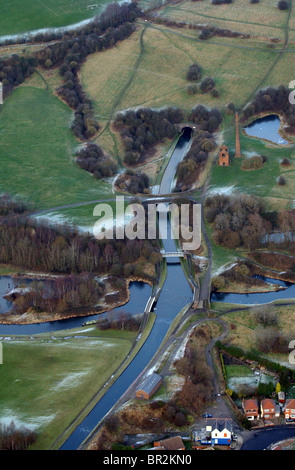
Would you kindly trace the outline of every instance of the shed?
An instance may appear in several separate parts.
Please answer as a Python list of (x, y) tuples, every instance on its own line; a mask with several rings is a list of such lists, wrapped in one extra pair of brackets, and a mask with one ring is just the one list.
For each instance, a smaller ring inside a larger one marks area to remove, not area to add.
[(136, 390), (136, 397), (139, 398), (149, 399), (156, 391), (160, 386), (162, 383), (162, 377), (155, 373), (153, 373), (146, 377), (146, 378)]

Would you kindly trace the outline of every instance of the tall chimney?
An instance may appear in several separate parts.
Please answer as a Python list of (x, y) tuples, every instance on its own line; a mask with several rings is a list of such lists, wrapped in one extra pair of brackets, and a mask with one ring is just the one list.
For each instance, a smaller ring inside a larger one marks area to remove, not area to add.
[(235, 148), (235, 157), (241, 157), (240, 137), (239, 130), (239, 125), (238, 114), (236, 111), (235, 119), (236, 127), (236, 131)]

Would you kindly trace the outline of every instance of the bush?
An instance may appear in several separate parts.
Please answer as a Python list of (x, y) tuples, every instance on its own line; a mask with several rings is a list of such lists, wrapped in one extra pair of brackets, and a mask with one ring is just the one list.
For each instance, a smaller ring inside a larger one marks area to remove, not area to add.
[(281, 174), (281, 177), (280, 175), (277, 181), (278, 185), (282, 186), (285, 185), (286, 185), (287, 181), (286, 182), (285, 176), (284, 178)]
[(201, 67), (197, 64), (195, 63), (190, 66), (188, 71), (187, 74), (186, 79), (189, 81), (196, 81), (200, 79), (201, 75)]
[(215, 82), (211, 77), (207, 77), (203, 79), (200, 85), (200, 89), (202, 93), (207, 93), (211, 91), (215, 86)]
[(253, 169), (257, 169), (262, 168), (264, 161), (262, 156), (252, 156), (254, 157), (244, 159), (242, 162), (242, 169), (246, 170)]
[(221, 95), (220, 94), (218, 90), (214, 88), (211, 92), (211, 96), (215, 98), (217, 98)]
[(278, 3), (278, 8), (281, 10), (287, 10), (289, 7), (289, 2), (285, 0), (280, 0)]
[(206, 28), (204, 29), (203, 29), (201, 33), (199, 35), (199, 39), (204, 40), (206, 40), (212, 38), (214, 36), (214, 32), (210, 29)]
[(193, 95), (197, 94), (198, 90), (198, 87), (195, 85), (188, 85), (187, 90), (188, 95)]
[(290, 163), (289, 159), (285, 157), (281, 162), (280, 164), (283, 166), (289, 166), (290, 164)]

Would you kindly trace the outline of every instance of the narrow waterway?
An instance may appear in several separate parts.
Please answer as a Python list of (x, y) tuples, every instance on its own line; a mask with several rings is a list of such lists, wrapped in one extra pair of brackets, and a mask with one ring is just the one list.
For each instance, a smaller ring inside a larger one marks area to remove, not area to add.
[(261, 276), (257, 276), (266, 282), (270, 284), (274, 284), (284, 288), (277, 291), (263, 292), (264, 293), (255, 292), (247, 294), (245, 293), (240, 293), (212, 292), (211, 297), (211, 302), (223, 302), (235, 304), (253, 305), (258, 304), (266, 304), (272, 302), (276, 300), (286, 299), (290, 299), (295, 298), (295, 284), (279, 280)]
[[(167, 258), (167, 275), (160, 295), (154, 308), (156, 318), (151, 333), (136, 356), (96, 405), (61, 447), (62, 450), (73, 450), (78, 448), (91, 432), (122, 396), (150, 362), (160, 346), (169, 328), (175, 318), (184, 307), (191, 304), (193, 300), (193, 292), (185, 275), (178, 257)], [(0, 325), (0, 335), (31, 335), (51, 331), (73, 328), (79, 326), (87, 320), (93, 320), (100, 315), (85, 317), (80, 317), (66, 320), (26, 325)], [(191, 132), (187, 131), (180, 138), (171, 157), (163, 177), (160, 192), (163, 193), (171, 191), (177, 165), (189, 148), (191, 136)], [(124, 306), (119, 308), (135, 314), (143, 312), (151, 292), (151, 288), (148, 284), (132, 282), (130, 286), (130, 301)], [(167, 215), (167, 238), (162, 240), (165, 251), (173, 252), (177, 250), (175, 242), (171, 236), (171, 230), (169, 218)], [(7, 294), (9, 278), (6, 278), (2, 287)], [(11, 305), (4, 304), (3, 309), (8, 307), (11, 309)]]
[[(184, 273), (178, 257), (167, 258), (167, 275), (160, 296), (154, 308), (156, 314), (156, 318), (151, 332), (139, 352), (132, 361), (79, 426), (75, 430), (61, 447), (61, 450), (70, 450), (77, 449), (83, 442), (95, 427), (112, 408), (146, 367), (154, 356), (161, 344), (170, 326), (177, 315), (185, 306), (193, 302), (193, 292)], [(191, 132), (186, 132), (181, 136), (171, 157), (163, 177), (160, 189), (162, 195), (166, 190), (170, 192), (177, 165), (188, 150), (191, 136)], [(167, 238), (162, 239), (163, 247), (166, 252), (175, 252), (177, 249), (171, 234), (170, 220), (167, 213)], [(173, 178), (171, 177), (174, 168)]]

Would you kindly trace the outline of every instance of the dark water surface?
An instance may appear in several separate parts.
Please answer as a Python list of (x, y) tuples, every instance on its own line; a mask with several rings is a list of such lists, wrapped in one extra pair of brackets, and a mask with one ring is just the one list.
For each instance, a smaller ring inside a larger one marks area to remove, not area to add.
[(276, 115), (269, 115), (262, 118), (256, 120), (251, 124), (245, 128), (246, 134), (250, 136), (268, 140), (274, 143), (282, 145), (288, 145), (288, 142), (280, 135), (279, 130), (281, 123), (280, 118)]
[(275, 301), (275, 300), (295, 298), (295, 284), (283, 281), (265, 277), (261, 276), (255, 276), (258, 278), (262, 279), (266, 282), (284, 287), (284, 289), (275, 292), (257, 293), (244, 294), (230, 293), (224, 293), (220, 292), (211, 294), (211, 302), (221, 302), (237, 304), (246, 304), (250, 305), (255, 304), (264, 304)]

